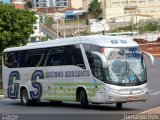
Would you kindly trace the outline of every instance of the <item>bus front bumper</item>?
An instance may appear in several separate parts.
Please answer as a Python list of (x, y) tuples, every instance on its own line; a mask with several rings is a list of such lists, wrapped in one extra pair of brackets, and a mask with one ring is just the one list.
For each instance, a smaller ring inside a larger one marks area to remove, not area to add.
[(141, 93), (135, 94), (131, 92), (128, 94), (123, 94), (116, 92), (116, 93), (112, 91), (108, 91), (105, 98), (107, 104), (108, 103), (117, 103), (121, 102), (122, 103), (127, 102), (142, 101), (146, 101), (148, 97), (148, 90), (142, 92)]

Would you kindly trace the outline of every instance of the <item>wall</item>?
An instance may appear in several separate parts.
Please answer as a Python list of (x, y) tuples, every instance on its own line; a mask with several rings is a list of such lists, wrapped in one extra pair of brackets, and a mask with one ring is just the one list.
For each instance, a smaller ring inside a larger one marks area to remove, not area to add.
[(78, 8), (82, 8), (82, 1), (84, 0), (71, 0), (71, 7), (78, 9)]

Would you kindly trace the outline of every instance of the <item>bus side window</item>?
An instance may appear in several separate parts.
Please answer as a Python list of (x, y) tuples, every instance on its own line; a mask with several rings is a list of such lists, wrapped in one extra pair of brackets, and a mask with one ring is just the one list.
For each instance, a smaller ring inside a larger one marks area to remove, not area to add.
[(100, 48), (98, 46), (90, 44), (83, 44), (83, 48), (85, 49), (86, 57), (87, 55), (88, 62), (90, 66), (91, 71), (94, 77), (95, 77), (103, 81), (104, 80), (103, 73), (102, 62), (100, 58), (98, 58), (100, 57), (92, 54), (91, 53), (92, 51), (96, 51), (99, 52), (100, 50)]
[(17, 68), (19, 64), (18, 63), (17, 57), (18, 58), (17, 54), (18, 56), (17, 52), (7, 52), (9, 53), (4, 53), (4, 65), (9, 68)]
[(79, 45), (75, 45), (73, 51), (73, 56), (74, 60), (72, 61), (74, 61), (74, 65), (78, 66), (84, 69), (86, 69), (84, 61), (81, 50)]
[(48, 56), (46, 63), (46, 66), (56, 66), (63, 65), (64, 61), (64, 57), (63, 59), (64, 55), (64, 47), (58, 47), (51, 49)]
[(98, 57), (100, 56), (95, 55), (91, 55), (91, 57), (89, 57), (89, 62), (92, 74), (93, 74), (93, 76), (103, 81), (104, 79), (103, 74), (103, 70), (101, 58)]
[(49, 55), (48, 56), (46, 66), (53, 66), (68, 65), (73, 65), (75, 61), (73, 61), (74, 59), (73, 53), (74, 49), (73, 51), (73, 46), (69, 45), (70, 46), (66, 46), (56, 47), (51, 50), (50, 51)]
[(53, 66), (68, 65), (75, 65), (80, 67), (84, 69), (86, 68), (84, 62), (82, 55), (81, 50), (79, 46), (80, 45), (67, 45), (69, 46), (64, 46), (52, 48), (49, 53), (46, 63), (46, 66)]
[(77, 61), (76, 60), (75, 56), (74, 55), (74, 49), (75, 51), (74, 46), (68, 45), (70, 46), (65, 46), (64, 60), (63, 66), (64, 65), (75, 65)]
[(24, 63), (23, 67), (38, 67), (41, 60), (44, 54), (45, 50), (41, 49), (37, 49), (39, 50), (30, 50), (24, 51), (24, 57), (25, 55)]

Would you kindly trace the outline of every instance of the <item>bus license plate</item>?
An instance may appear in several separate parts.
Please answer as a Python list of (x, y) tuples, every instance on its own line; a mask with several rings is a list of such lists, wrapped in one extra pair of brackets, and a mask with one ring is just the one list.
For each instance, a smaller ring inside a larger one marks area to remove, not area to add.
[(136, 98), (132, 96), (128, 96), (128, 101), (132, 101)]

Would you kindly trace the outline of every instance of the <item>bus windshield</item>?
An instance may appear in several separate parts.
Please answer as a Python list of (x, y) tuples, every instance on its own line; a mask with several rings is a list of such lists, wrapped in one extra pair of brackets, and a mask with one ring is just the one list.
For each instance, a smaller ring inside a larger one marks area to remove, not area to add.
[(147, 82), (147, 77), (146, 68), (144, 62), (142, 53), (140, 51), (139, 47), (133, 47), (131, 48), (105, 48), (104, 53), (107, 60), (108, 61), (107, 66), (104, 70), (106, 78), (106, 81), (107, 83), (116, 85), (125, 86), (139, 85), (144, 83)]

